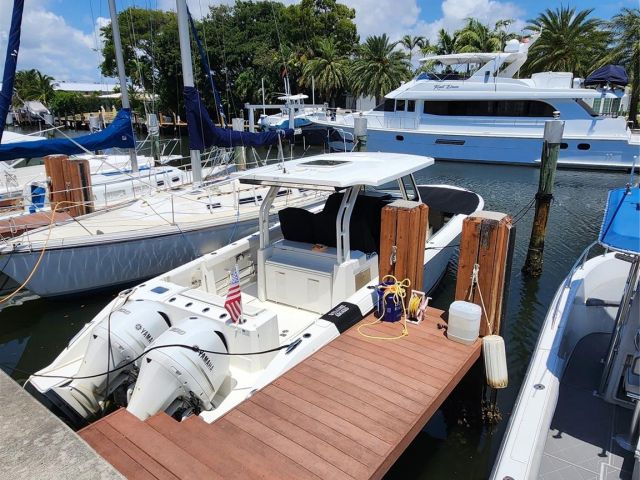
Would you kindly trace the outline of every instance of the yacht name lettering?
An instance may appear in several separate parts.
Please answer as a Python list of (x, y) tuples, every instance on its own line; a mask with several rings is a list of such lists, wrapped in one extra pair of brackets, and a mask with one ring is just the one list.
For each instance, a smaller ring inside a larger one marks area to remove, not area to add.
[(213, 364), (212, 362), (206, 353), (202, 351), (200, 351), (198, 355), (202, 359), (205, 364), (205, 365), (211, 372), (213, 369)]
[(455, 89), (457, 89), (460, 87), (457, 85), (448, 84), (444, 84), (442, 85), (434, 85), (434, 90)]

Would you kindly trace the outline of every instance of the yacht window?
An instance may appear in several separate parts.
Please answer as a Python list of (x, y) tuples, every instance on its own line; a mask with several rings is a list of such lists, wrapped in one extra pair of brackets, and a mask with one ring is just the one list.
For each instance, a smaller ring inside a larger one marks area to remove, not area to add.
[(395, 110), (398, 111), (405, 111), (405, 100), (396, 100), (396, 106)]
[(522, 100), (501, 100), (499, 101), (442, 101), (424, 102), (424, 114), (447, 116), (484, 116), (517, 117), (553, 117), (554, 107), (542, 101)]
[(385, 99), (385, 101), (381, 104), (375, 107), (373, 111), (386, 111), (393, 112), (395, 108), (395, 100), (393, 99)]
[(407, 103), (407, 112), (414, 112), (415, 110), (415, 100), (408, 100)]
[(576, 103), (586, 111), (590, 116), (595, 117), (599, 116), (599, 115), (596, 110), (600, 110), (601, 103), (601, 99), (595, 99), (594, 104), (594, 108), (593, 108), (587, 103), (582, 99), (576, 99)]

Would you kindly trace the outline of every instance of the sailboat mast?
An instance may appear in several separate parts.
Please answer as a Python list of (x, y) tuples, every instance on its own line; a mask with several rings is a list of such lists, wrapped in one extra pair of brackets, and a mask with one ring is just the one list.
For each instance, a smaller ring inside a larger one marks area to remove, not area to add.
[(0, 91), (0, 141), (2, 137), (8, 112), (11, 106), (20, 41), (21, 27), (24, 3), (24, 0), (14, 0), (14, 4), (12, 12), (12, 17), (10, 30), (8, 38), (7, 50), (3, 75), (3, 87)]
[[(179, 38), (181, 57), (184, 87), (194, 87), (194, 83), (191, 56), (191, 50), (189, 32), (187, 7), (186, 0), (176, 0), (176, 5), (178, 22)], [(200, 150), (190, 150), (191, 166), (194, 184), (202, 182), (202, 177), (200, 155)]]
[[(122, 108), (130, 109), (130, 105), (127, 86), (120, 32), (118, 20), (115, 3), (115, 0), (109, 0), (109, 6), (115, 52), (121, 92), (121, 96)], [(139, 171), (135, 147), (129, 150), (130, 161), (132, 172), (136, 173)]]

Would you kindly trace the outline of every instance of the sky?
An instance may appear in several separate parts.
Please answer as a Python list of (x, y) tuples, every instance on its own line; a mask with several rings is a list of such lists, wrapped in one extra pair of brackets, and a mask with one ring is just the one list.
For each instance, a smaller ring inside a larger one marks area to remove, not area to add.
[[(18, 62), (18, 70), (36, 68), (60, 81), (77, 81), (104, 82), (98, 67), (101, 58), (99, 28), (109, 22), (108, 0), (25, 0), (20, 52)], [(548, 0), (344, 0), (341, 2), (355, 9), (358, 32), (363, 40), (368, 35), (386, 33), (394, 40), (406, 34), (419, 35), (434, 39), (438, 30), (442, 28), (452, 31), (461, 26), (467, 17), (474, 17), (491, 26), (497, 19), (513, 19), (514, 23), (509, 27), (512, 32), (520, 32), (528, 20), (548, 8), (554, 9), (560, 6), (561, 2)], [(582, 9), (594, 8), (593, 16), (608, 20), (623, 7), (637, 8), (639, 0), (563, 0), (562, 4)], [(13, 0), (0, 0), (0, 74), (3, 68)], [(121, 10), (132, 5), (142, 8), (175, 10), (175, 0), (116, 0), (117, 9)], [(187, 0), (192, 14), (197, 17), (206, 14), (208, 5), (234, 2), (230, 0)], [(285, 4), (296, 3), (292, 0), (283, 0)]]

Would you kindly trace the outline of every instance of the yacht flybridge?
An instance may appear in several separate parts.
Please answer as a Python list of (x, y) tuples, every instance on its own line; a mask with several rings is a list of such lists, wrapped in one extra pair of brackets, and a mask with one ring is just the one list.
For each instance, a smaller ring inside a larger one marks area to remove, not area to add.
[[(619, 88), (580, 88), (580, 81), (568, 72), (547, 72), (533, 74), (529, 79), (514, 78), (526, 60), (528, 49), (533, 42), (523, 43), (513, 40), (507, 43), (504, 52), (486, 53), (466, 53), (424, 57), (423, 61), (458, 68), (447, 73), (423, 73), (386, 95), (383, 103), (371, 111), (338, 116), (334, 119), (311, 117), (312, 122), (352, 135), (355, 114), (366, 116), (368, 127), (367, 148), (372, 151), (385, 151), (428, 155), (444, 160), (537, 165), (540, 159), (544, 123), (558, 112), (565, 125), (559, 161), (559, 166), (587, 168), (629, 169), (640, 149), (640, 135), (632, 133), (627, 127), (625, 119), (617, 114), (624, 96), (624, 90)], [(608, 104), (607, 114), (599, 114), (593, 106)], [(474, 72), (471, 67), (481, 65)]]
[[(463, 218), (484, 206), (482, 198), (468, 191), (448, 186), (417, 186), (412, 174), (434, 163), (432, 158), (408, 155), (375, 153), (342, 153), (304, 158), (258, 168), (239, 176), (240, 183), (267, 191), (260, 209), (259, 232), (249, 236), (121, 293), (82, 329), (53, 363), (30, 378), (27, 387), (35, 396), (74, 425), (85, 424), (115, 405), (122, 405), (142, 420), (163, 410), (179, 420), (196, 413), (210, 423), (355, 324), (374, 308), (378, 275), (382, 207), (397, 199), (425, 201), (430, 205), (427, 237), (414, 239), (425, 247), (424, 290), (431, 290), (443, 274), (461, 231)], [(279, 211), (279, 223), (269, 226), (269, 212), (280, 191), (295, 188), (330, 193), (324, 204), (313, 209), (287, 208)], [(241, 318), (236, 324), (225, 306), (237, 285), (241, 291)]]

